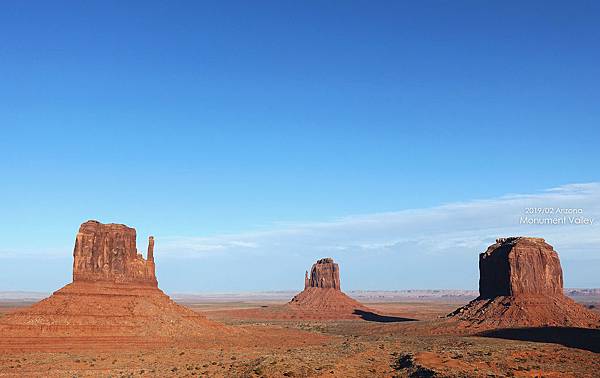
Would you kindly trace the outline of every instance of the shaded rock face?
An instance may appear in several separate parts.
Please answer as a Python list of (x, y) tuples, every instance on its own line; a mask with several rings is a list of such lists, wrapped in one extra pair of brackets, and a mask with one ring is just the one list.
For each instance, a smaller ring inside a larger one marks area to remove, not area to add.
[(136, 244), (136, 230), (121, 224), (105, 224), (91, 220), (82, 224), (76, 237), (74, 252), (73, 273), (73, 281), (106, 281), (118, 283), (125, 283), (129, 282), (157, 286), (153, 254), (154, 238), (150, 237), (148, 249), (148, 260), (144, 259), (137, 251)]
[(563, 289), (563, 276), (558, 255), (554, 249), (541, 238), (515, 237), (499, 239), (479, 256), (480, 279), (479, 283), (480, 299), (488, 299), (500, 296), (540, 295), (562, 295)]
[(305, 275), (305, 289), (310, 287), (325, 288), (332, 288), (337, 290), (341, 290), (340, 287), (339, 268), (338, 264), (334, 262), (332, 258), (324, 258), (317, 261), (312, 267), (310, 273), (306, 272)]

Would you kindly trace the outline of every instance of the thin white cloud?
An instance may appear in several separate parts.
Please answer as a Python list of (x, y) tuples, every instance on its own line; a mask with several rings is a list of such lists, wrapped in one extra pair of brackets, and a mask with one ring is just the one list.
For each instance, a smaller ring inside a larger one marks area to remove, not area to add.
[[(351, 216), (323, 222), (280, 224), (267, 231), (200, 237), (162, 237), (160, 249), (162, 257), (174, 256), (185, 257), (197, 256), (206, 257), (215, 254), (229, 254), (250, 253), (263, 255), (298, 254), (313, 254), (317, 251), (356, 254), (390, 253), (409, 254), (471, 253), (480, 251), (497, 237), (524, 235), (543, 237), (560, 251), (563, 258), (578, 259), (600, 258), (600, 182), (566, 185), (531, 194), (511, 194), (496, 198), (445, 204), (437, 207)], [(521, 217), (540, 218), (572, 217), (572, 214), (556, 214), (557, 209), (582, 209), (582, 213), (574, 216), (594, 220), (592, 225), (581, 225), (567, 224), (553, 225), (521, 224)], [(554, 209), (555, 214), (525, 214), (528, 208)]]

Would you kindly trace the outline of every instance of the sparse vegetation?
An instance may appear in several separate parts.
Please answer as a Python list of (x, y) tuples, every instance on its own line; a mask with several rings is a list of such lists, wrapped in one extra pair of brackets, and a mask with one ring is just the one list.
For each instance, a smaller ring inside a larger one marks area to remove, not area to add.
[(391, 367), (397, 371), (407, 370), (408, 376), (411, 378), (428, 378), (435, 377), (436, 375), (435, 371), (432, 370), (419, 365), (415, 363), (411, 354), (401, 354), (394, 362)]
[(402, 354), (396, 359), (392, 365), (393, 370), (399, 370), (411, 368), (414, 366), (413, 357), (412, 355), (408, 354)]

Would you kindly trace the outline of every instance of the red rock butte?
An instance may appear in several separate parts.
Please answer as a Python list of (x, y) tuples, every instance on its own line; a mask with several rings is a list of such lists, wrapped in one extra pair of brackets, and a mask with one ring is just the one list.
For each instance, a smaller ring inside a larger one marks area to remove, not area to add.
[(449, 317), (461, 321), (463, 326), (483, 329), (498, 328), (553, 326), (590, 327), (595, 328), (600, 326), (600, 316), (588, 310), (563, 294), (563, 275), (558, 254), (544, 239), (528, 237), (511, 237), (499, 239), (479, 256), (480, 277), (479, 282), (479, 297), (450, 314)]
[(512, 238), (498, 239), (496, 243), (491, 246), (481, 255), (479, 260), (480, 278), (479, 284), (480, 298), (493, 298), (499, 296), (544, 295), (563, 295), (563, 276), (558, 254), (553, 248), (542, 239), (536, 238), (524, 238), (514, 237)]
[(155, 268), (153, 252), (154, 248), (154, 238), (150, 235), (146, 261), (136, 248), (136, 229), (120, 224), (101, 224), (100, 222), (91, 220), (82, 224), (76, 237), (74, 252), (73, 271), (73, 281), (95, 282), (102, 281), (121, 283), (131, 282), (144, 285), (157, 286), (157, 281), (155, 275)]
[(87, 221), (81, 225), (75, 241), (73, 269), (73, 281), (43, 300), (27, 308), (10, 313), (0, 318), (0, 346), (39, 343), (43, 340), (78, 340), (84, 344), (120, 343), (141, 338), (168, 339), (196, 336), (213, 338), (232, 332), (230, 328), (208, 320), (193, 311), (174, 302), (158, 288), (153, 255), (154, 238), (150, 236), (147, 261), (136, 250), (136, 230), (121, 224), (102, 224), (96, 221)]
[(353, 299), (349, 297), (341, 291), (340, 286), (339, 268), (338, 264), (334, 262), (332, 258), (324, 258), (317, 261), (312, 267), (310, 271), (305, 273), (305, 286), (304, 290), (295, 296), (287, 305), (288, 311), (292, 313), (292, 317), (301, 318), (331, 319), (342, 318), (351, 318), (358, 317), (357, 311), (361, 311), (372, 312), (372, 310)]
[(337, 290), (341, 290), (340, 287), (339, 268), (338, 264), (334, 262), (332, 258), (324, 258), (319, 260), (313, 265), (309, 277), (308, 270), (305, 274), (305, 290), (309, 287), (328, 288), (332, 288)]

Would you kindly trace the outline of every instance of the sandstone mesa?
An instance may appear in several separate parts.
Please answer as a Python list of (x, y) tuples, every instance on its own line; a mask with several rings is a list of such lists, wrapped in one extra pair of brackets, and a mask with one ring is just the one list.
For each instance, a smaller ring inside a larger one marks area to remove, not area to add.
[(600, 316), (590, 311), (563, 294), (563, 275), (558, 254), (544, 239), (528, 237), (511, 237), (499, 239), (479, 256), (480, 279), (479, 284), (479, 297), (448, 315), (451, 319), (459, 320), (464, 327), (485, 329), (498, 328), (552, 326), (587, 327), (595, 328), (600, 326)]

